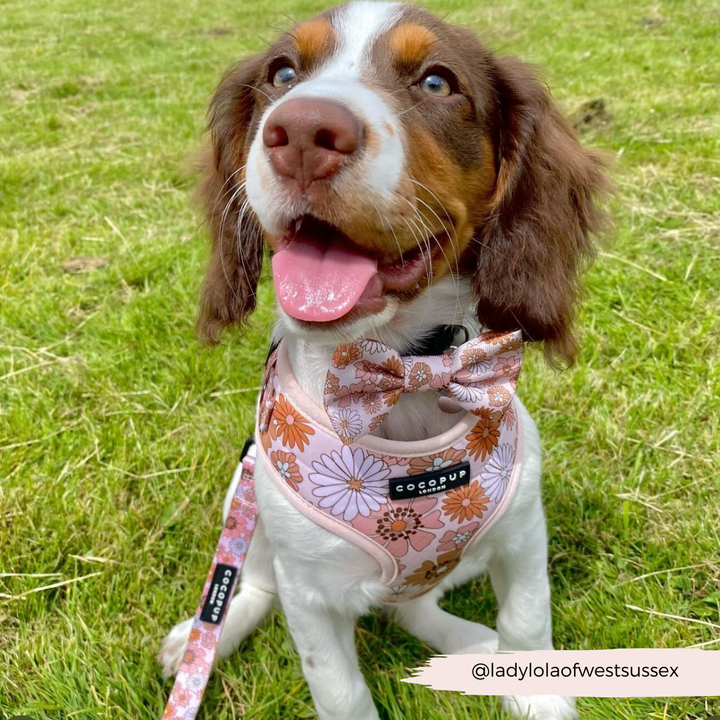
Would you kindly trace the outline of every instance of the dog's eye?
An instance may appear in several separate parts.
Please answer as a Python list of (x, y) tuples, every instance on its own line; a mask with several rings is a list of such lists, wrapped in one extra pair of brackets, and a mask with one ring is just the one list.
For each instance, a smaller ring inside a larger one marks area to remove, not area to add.
[(419, 84), (422, 89), (429, 94), (440, 97), (445, 97), (452, 94), (452, 88), (448, 80), (436, 73), (429, 73), (422, 78)]
[(297, 72), (290, 66), (282, 66), (273, 74), (272, 83), (274, 87), (284, 87), (290, 84), (297, 79)]

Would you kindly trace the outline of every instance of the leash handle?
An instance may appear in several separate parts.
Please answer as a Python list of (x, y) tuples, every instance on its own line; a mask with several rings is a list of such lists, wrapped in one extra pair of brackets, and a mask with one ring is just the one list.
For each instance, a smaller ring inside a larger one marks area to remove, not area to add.
[(229, 512), (224, 524), (199, 605), (195, 615), (189, 639), (162, 720), (193, 720), (197, 715), (213, 666), (228, 607), (233, 596), (256, 524), (258, 514), (254, 490), (255, 446), (247, 442), (241, 462), (240, 474)]

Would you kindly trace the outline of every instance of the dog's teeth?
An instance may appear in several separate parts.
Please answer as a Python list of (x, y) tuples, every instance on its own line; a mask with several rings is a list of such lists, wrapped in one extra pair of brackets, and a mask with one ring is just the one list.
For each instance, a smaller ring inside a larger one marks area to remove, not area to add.
[(302, 224), (303, 218), (302, 216), (295, 220), (295, 233), (299, 233)]

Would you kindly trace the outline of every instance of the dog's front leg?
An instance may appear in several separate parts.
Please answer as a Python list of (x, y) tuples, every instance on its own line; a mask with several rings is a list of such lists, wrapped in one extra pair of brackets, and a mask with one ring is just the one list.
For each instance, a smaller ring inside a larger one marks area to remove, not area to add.
[[(523, 510), (523, 522), (516, 525), (514, 537), (510, 538), (497, 549), (490, 562), (489, 568), (492, 582), (499, 606), (497, 625), (499, 651), (544, 650), (553, 650), (549, 577), (547, 571), (547, 545), (546, 524), (539, 494)], [(574, 720), (577, 716), (574, 698), (563, 696), (527, 696), (519, 695), (503, 697), (503, 708), (517, 717), (533, 720)]]
[(302, 662), (302, 667), (320, 720), (378, 720), (378, 715), (369, 691), (360, 670), (354, 640), (355, 616), (351, 611), (341, 612), (336, 609), (320, 606), (299, 589), (298, 585), (284, 569), (281, 557), (275, 559), (275, 567), (280, 598), (289, 627)]

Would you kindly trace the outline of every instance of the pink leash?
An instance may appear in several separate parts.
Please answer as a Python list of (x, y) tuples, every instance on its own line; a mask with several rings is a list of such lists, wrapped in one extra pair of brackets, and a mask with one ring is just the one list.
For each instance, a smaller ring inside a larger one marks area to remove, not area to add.
[(188, 643), (163, 716), (163, 720), (193, 720), (197, 715), (213, 665), (226, 616), (226, 610), (234, 593), (256, 523), (258, 514), (254, 492), (255, 448), (251, 445), (241, 461), (240, 477), (234, 494), (229, 513), (224, 525), (194, 620)]

